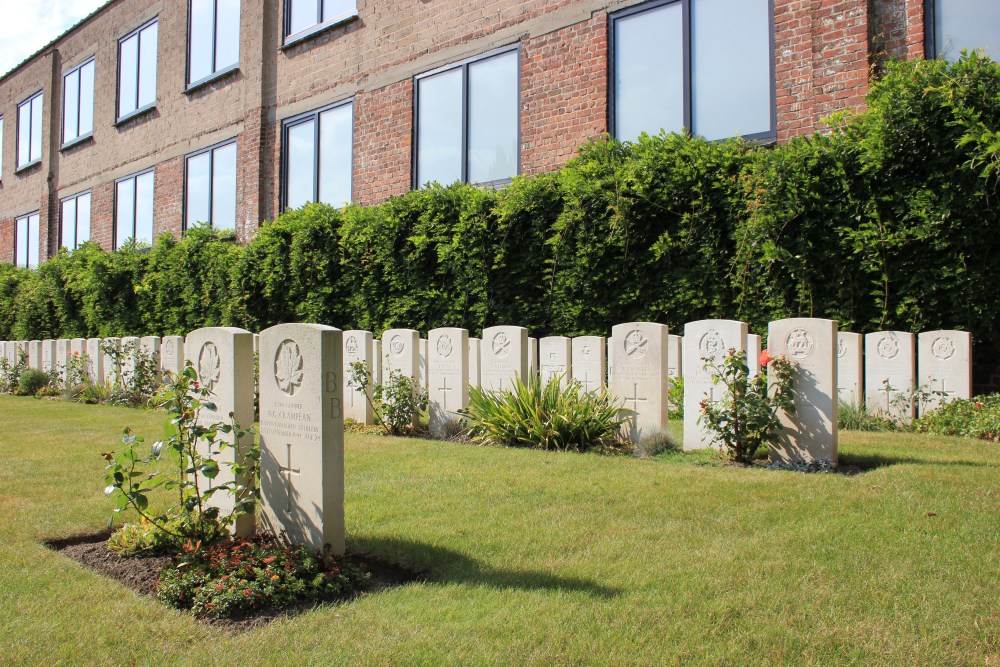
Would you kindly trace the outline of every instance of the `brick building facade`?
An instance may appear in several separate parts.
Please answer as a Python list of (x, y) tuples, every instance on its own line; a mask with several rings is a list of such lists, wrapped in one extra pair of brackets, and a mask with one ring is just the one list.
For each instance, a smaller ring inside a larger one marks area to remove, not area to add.
[[(0, 116), (3, 120), (0, 174), (0, 262), (33, 263), (37, 233), (37, 259), (53, 255), (66, 238), (90, 239), (111, 250), (131, 231), (139, 237), (183, 230), (187, 217), (233, 227), (244, 240), (285, 205), (330, 196), (368, 204), (408, 191), (427, 174), (479, 182), (558, 168), (586, 141), (616, 131), (615, 118), (649, 116), (642, 94), (658, 95), (665, 84), (625, 91), (626, 67), (670, 77), (664, 53), (675, 48), (683, 125), (731, 121), (744, 99), (724, 100), (708, 111), (691, 60), (747, 59), (717, 46), (706, 56), (713, 30), (763, 54), (752, 96), (772, 120), (750, 132), (732, 131), (764, 141), (781, 141), (822, 128), (820, 120), (838, 109), (862, 109), (871, 71), (886, 57), (924, 58), (936, 5), (933, 0), (630, 0), (436, 0), (292, 0), (261, 2), (230, 0), (112, 0), (0, 80)], [(723, 26), (725, 14), (738, 7), (765, 19), (757, 27)], [(639, 37), (655, 15), (659, 27), (677, 25), (676, 39)], [(451, 106), (435, 98), (437, 90), (460, 101)]]

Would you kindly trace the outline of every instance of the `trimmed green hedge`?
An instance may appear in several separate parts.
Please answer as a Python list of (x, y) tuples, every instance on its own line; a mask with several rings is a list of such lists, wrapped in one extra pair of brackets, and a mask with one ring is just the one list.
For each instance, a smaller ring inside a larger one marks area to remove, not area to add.
[(832, 132), (766, 148), (739, 141), (709, 142), (674, 134), (624, 144), (611, 140), (588, 143), (562, 171), (518, 179), (498, 192), (457, 185), (415, 191), (376, 206), (336, 210), (318, 203), (283, 214), (244, 246), (202, 227), (177, 240), (165, 233), (148, 249), (105, 252), (92, 245), (59, 255), (33, 271), (0, 265), (0, 339), (183, 333), (205, 325), (234, 325), (256, 330), (284, 321), (308, 321), (380, 331), (390, 327), (464, 326), (475, 332), (495, 322), (527, 325), (534, 334), (605, 334), (618, 321), (653, 320), (678, 328), (688, 321), (709, 317), (741, 318), (760, 331), (770, 319), (792, 316), (832, 316), (852, 330), (959, 328), (971, 330), (979, 341), (1000, 339), (1000, 309), (991, 307), (1000, 291), (1000, 206), (997, 201), (1000, 166), (1000, 66), (971, 54), (952, 66), (939, 60), (896, 64), (871, 88), (868, 113), (831, 119)]

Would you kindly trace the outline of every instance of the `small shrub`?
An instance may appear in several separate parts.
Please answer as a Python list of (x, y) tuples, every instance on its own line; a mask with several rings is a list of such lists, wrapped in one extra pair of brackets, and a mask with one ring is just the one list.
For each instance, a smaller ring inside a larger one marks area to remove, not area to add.
[[(181, 514), (164, 518), (159, 526), (148, 520), (126, 524), (114, 532), (108, 540), (109, 550), (122, 556), (137, 557), (146, 557), (181, 554), (189, 539), (185, 536), (195, 533), (195, 527), (191, 525), (191, 516)], [(220, 523), (206, 520), (200, 528), (201, 539), (206, 546), (229, 534)]]
[(20, 384), (20, 376), (27, 368), (27, 355), (23, 350), (19, 350), (14, 364), (6, 358), (0, 358), (0, 393), (13, 394), (18, 391)]
[(879, 411), (870, 412), (865, 403), (851, 404), (840, 401), (838, 411), (838, 427), (841, 429), (874, 432), (894, 431), (898, 429), (897, 423), (883, 414)]
[(48, 387), (52, 379), (50, 374), (39, 369), (29, 368), (19, 375), (18, 393), (25, 396), (35, 396)]
[[(781, 428), (779, 410), (794, 414), (792, 389), (794, 366), (782, 356), (772, 358), (766, 350), (761, 353), (760, 360), (762, 367), (770, 366), (767, 373), (761, 372), (750, 379), (745, 351), (730, 350), (720, 362), (714, 360), (705, 363), (705, 369), (711, 371), (714, 384), (722, 384), (725, 389), (722, 399), (717, 404), (702, 402), (700, 419), (714, 435), (714, 442), (722, 445), (725, 454), (737, 462), (748, 464), (752, 462), (760, 448), (775, 441)], [(768, 374), (776, 380), (769, 391)]]
[(132, 407), (139, 407), (151, 405), (161, 383), (155, 358), (151, 353), (145, 351), (132, 341), (120, 347), (106, 341), (102, 345), (102, 352), (111, 358), (112, 366), (108, 370), (116, 378), (112, 385), (109, 397), (108, 404)]
[(643, 459), (657, 456), (665, 452), (678, 452), (682, 451), (681, 445), (675, 441), (669, 430), (665, 429), (654, 430), (644, 435), (639, 442), (634, 444), (632, 453), (637, 458)]
[(370, 579), (370, 574), (346, 559), (335, 559), (305, 547), (282, 545), (261, 539), (227, 541), (180, 558), (177, 568), (165, 568), (161, 573), (157, 588), (157, 598), (177, 608), (190, 609), (197, 617), (226, 617), (259, 608), (347, 595), (362, 589)]
[(954, 399), (927, 413), (915, 421), (914, 426), (917, 431), (922, 432), (982, 439), (996, 442), (1000, 441), (1000, 394), (991, 394), (967, 399)]
[(350, 367), (351, 379), (356, 391), (363, 393), (373, 409), (377, 422), (382, 425), (388, 435), (401, 435), (413, 432), (419, 421), (421, 413), (427, 409), (428, 401), (427, 389), (419, 388), (412, 378), (405, 376), (398, 370), (391, 371), (387, 383), (379, 383), (372, 380), (370, 366), (364, 362), (353, 362)]
[(469, 392), (469, 408), (463, 412), (470, 422), (470, 435), (474, 441), (487, 444), (554, 450), (584, 451), (612, 446), (619, 438), (622, 424), (627, 420), (620, 407), (606, 391), (586, 392), (579, 382), (573, 381), (562, 385), (559, 377), (552, 378), (544, 387), (539, 376), (532, 376), (526, 384), (517, 378), (511, 391), (486, 391), (471, 386)]
[(683, 419), (684, 415), (684, 405), (683, 401), (684, 395), (684, 377), (674, 377), (669, 379), (668, 384), (668, 400), (669, 406), (668, 419)]

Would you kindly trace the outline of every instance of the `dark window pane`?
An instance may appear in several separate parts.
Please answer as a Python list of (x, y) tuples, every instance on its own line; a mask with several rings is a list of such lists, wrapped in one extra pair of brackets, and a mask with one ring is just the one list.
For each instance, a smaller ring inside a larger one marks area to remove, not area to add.
[(217, 0), (216, 35), (216, 48), (215, 71), (219, 71), (228, 67), (235, 65), (239, 62), (240, 16), (240, 0)]
[(138, 106), (140, 108), (154, 103), (156, 99), (157, 57), (158, 25), (155, 23), (142, 30), (140, 34), (139, 61)]
[(63, 200), (61, 208), (62, 234), (61, 246), (71, 250), (76, 248), (77, 244), (76, 236), (77, 226), (77, 198)]
[(338, 207), (350, 202), (351, 196), (352, 166), (352, 137), (353, 105), (345, 104), (320, 114), (320, 153), (319, 176), (319, 200)]
[(64, 77), (63, 116), (63, 133), (64, 141), (69, 141), (79, 136), (79, 118), (80, 70), (78, 69), (71, 72)]
[(679, 2), (615, 20), (615, 64), (614, 81), (616, 137), (622, 140), (634, 140), (643, 132), (656, 135), (661, 129), (668, 131), (681, 131), (684, 121), (684, 93), (682, 8)]
[(120, 43), (119, 69), (119, 106), (118, 115), (123, 116), (137, 109), (136, 100), (137, 90), (139, 37), (136, 33)]
[(236, 223), (236, 193), (237, 145), (233, 143), (214, 149), (212, 161), (213, 180), (212, 223), (213, 227), (220, 229), (235, 229)]
[(91, 230), (91, 193), (85, 193), (76, 198), (76, 241), (77, 247), (82, 244), (90, 240)]
[(213, 73), (214, 8), (215, 0), (191, 0), (190, 9), (189, 78), (189, 83), (201, 80)]
[(934, 36), (938, 55), (943, 56), (950, 60), (957, 60), (962, 49), (983, 49), (985, 54), (995, 61), (1000, 62), (1000, 3), (995, 0), (934, 0), (935, 17)]
[(462, 179), (462, 113), (463, 79), (461, 67), (419, 80), (417, 181), (420, 185), (435, 181), (445, 185)]
[(314, 200), (315, 166), (315, 121), (309, 121), (290, 126), (287, 131), (287, 149), (286, 206), (290, 208), (296, 208)]
[(771, 129), (771, 83), (770, 11), (767, 0), (699, 0), (692, 3), (692, 85), (693, 133), (711, 140), (767, 132)]
[(317, 24), (318, 14), (318, 0), (288, 0), (287, 7), (290, 13), (289, 26), (289, 34), (295, 34), (312, 26)]
[(511, 178), (517, 173), (518, 112), (518, 55), (511, 52), (469, 65), (469, 122), (468, 138), (469, 182), (480, 183)]
[(197, 222), (210, 222), (210, 196), (209, 192), (210, 184), (210, 156), (208, 152), (187, 159), (186, 192), (187, 196), (186, 219), (186, 228), (192, 228)]
[(135, 225), (136, 241), (148, 244), (152, 242), (153, 234), (154, 192), (154, 172), (148, 172), (136, 177), (136, 218)]
[(135, 236), (135, 178), (131, 178), (116, 183), (116, 249), (123, 247), (127, 241)]
[(95, 63), (92, 61), (80, 68), (80, 102), (79, 125), (78, 130), (80, 136), (87, 135), (93, 132), (94, 83), (94, 79)]

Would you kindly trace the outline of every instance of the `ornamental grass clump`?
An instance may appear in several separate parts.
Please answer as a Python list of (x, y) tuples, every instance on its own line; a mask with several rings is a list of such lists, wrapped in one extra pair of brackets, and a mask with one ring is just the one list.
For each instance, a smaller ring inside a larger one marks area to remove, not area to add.
[(713, 434), (713, 442), (721, 446), (724, 454), (736, 462), (751, 464), (762, 446), (775, 442), (781, 428), (779, 410), (791, 414), (795, 411), (792, 392), (794, 366), (783, 356), (772, 357), (766, 349), (760, 355), (762, 371), (750, 378), (746, 352), (730, 349), (722, 361), (706, 360), (705, 369), (711, 371), (713, 384), (724, 386), (723, 398), (714, 404), (704, 401), (700, 404), (701, 412), (699, 419)]
[(534, 376), (525, 384), (518, 377), (510, 391), (486, 391), (471, 386), (469, 392), (469, 407), (463, 413), (470, 423), (469, 434), (474, 441), (484, 444), (566, 451), (582, 451), (613, 446), (619, 441), (621, 428), (626, 419), (619, 405), (607, 391), (587, 392), (577, 381), (562, 382), (563, 378), (555, 377), (544, 385), (538, 376)]

